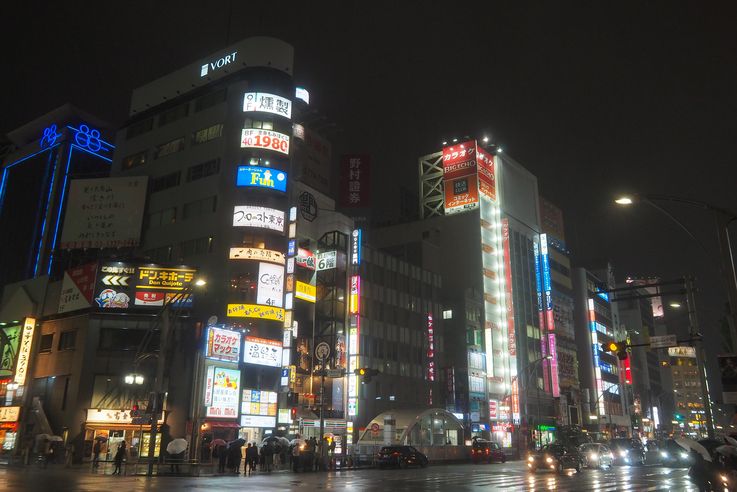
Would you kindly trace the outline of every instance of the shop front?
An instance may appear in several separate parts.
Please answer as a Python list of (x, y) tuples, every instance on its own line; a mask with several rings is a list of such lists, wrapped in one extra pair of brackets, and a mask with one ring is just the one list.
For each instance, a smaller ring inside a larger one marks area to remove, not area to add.
[(6, 407), (0, 407), (0, 444), (1, 448), (0, 455), (11, 454), (16, 446), (17, 441), (20, 413), (21, 407), (17, 406), (8, 406)]
[[(107, 409), (88, 409), (85, 424), (85, 438), (83, 454), (83, 460), (90, 461), (93, 457), (93, 449), (95, 441), (100, 441), (101, 445), (100, 460), (112, 460), (121, 442), (125, 441), (128, 447), (129, 461), (135, 461), (141, 458), (147, 458), (149, 454), (150, 440), (150, 425), (139, 425), (133, 424), (133, 420), (128, 410)], [(161, 431), (156, 434), (156, 446), (154, 456), (159, 457), (161, 442)], [(158, 422), (159, 426), (165, 422), (163, 417)]]

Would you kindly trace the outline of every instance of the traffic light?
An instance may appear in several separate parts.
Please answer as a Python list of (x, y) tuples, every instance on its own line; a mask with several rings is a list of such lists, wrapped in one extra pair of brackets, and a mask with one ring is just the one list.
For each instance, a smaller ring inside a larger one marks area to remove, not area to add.
[(683, 415), (678, 413), (674, 413), (674, 418), (678, 421), (682, 421), (684, 420), (684, 416)]
[(290, 410), (290, 417), (292, 421), (295, 421), (297, 418), (297, 407), (292, 407)]
[(600, 343), (601, 351), (606, 353), (610, 353), (617, 356), (620, 360), (624, 360), (628, 358), (627, 349), (628, 347), (626, 342), (616, 342), (612, 341), (607, 343)]
[(140, 409), (138, 404), (133, 404), (130, 411), (130, 416), (133, 417), (138, 417), (142, 415), (142, 413)]
[(377, 376), (381, 373), (379, 370), (368, 368), (359, 368), (354, 370), (354, 374), (362, 378), (362, 383), (367, 383), (371, 382), (373, 376)]

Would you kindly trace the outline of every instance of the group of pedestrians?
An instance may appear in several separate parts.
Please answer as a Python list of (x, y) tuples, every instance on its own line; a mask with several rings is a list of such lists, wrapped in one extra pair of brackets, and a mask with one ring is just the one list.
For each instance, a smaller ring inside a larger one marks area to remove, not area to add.
[(269, 473), (285, 464), (288, 450), (285, 446), (269, 439), (259, 448), (255, 442), (246, 444), (245, 456), (242, 449), (244, 443), (243, 439), (234, 441), (229, 444), (221, 444), (214, 448), (212, 457), (218, 460), (218, 473), (226, 473), (239, 474), (241, 461), (243, 461), (243, 476), (250, 476), (253, 472), (260, 470)]

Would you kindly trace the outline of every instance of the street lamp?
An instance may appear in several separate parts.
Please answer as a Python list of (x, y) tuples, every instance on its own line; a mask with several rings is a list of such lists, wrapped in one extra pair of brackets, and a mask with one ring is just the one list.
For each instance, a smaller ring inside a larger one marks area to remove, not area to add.
[[(170, 323), (169, 312), (170, 308), (184, 299), (193, 292), (195, 286), (200, 288), (206, 285), (206, 280), (199, 278), (165, 301), (164, 305), (156, 316), (161, 318), (160, 342), (156, 374), (153, 386), (152, 413), (148, 457), (148, 466), (147, 475), (152, 477), (153, 473), (154, 458), (156, 447), (156, 438), (158, 431), (158, 417), (159, 409), (163, 409), (163, 400), (162, 402), (164, 372), (166, 367), (166, 356), (168, 349), (169, 337), (171, 328)], [(141, 383), (143, 383), (143, 377), (139, 375)], [(137, 381), (135, 374), (133, 381)]]
[(735, 260), (733, 255), (729, 228), (732, 222), (737, 221), (737, 213), (732, 211), (703, 201), (684, 198), (670, 195), (648, 194), (644, 195), (627, 195), (616, 198), (615, 203), (622, 206), (627, 206), (642, 202), (646, 203), (665, 215), (689, 235), (709, 257), (708, 252), (703, 245), (686, 226), (667, 210), (655, 202), (666, 202), (683, 204), (707, 210), (714, 214), (717, 224), (717, 233), (720, 250), (722, 275), (727, 289), (727, 295), (730, 307), (730, 332), (733, 349), (737, 350), (737, 271), (735, 267)]
[(144, 381), (144, 376), (140, 374), (134, 373), (129, 374), (125, 375), (124, 380), (125, 384), (132, 385), (143, 385)]

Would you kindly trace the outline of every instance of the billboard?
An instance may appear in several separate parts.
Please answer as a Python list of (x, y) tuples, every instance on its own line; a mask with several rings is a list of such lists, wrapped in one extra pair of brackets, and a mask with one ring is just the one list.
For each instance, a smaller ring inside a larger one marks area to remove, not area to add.
[(291, 100), (278, 95), (260, 92), (248, 92), (244, 94), (244, 99), (243, 112), (264, 112), (282, 116), (291, 119), (292, 104)]
[(340, 167), (340, 187), (339, 202), (342, 207), (356, 208), (361, 207), (370, 207), (370, 156), (363, 154), (349, 154), (341, 156)]
[(316, 254), (316, 271), (322, 271), (336, 268), (337, 264), (337, 251), (327, 251)]
[[(238, 406), (240, 383), (240, 370), (215, 367), (212, 373), (212, 381), (206, 382), (206, 388), (211, 384), (211, 390), (205, 390), (212, 400), (207, 403), (206, 416), (213, 418), (238, 418)], [(206, 377), (210, 378), (210, 373)]]
[(456, 145), (444, 147), (442, 152), (443, 170), (444, 204), (446, 214), (451, 214), (473, 209), (478, 207), (478, 189), (476, 143), (473, 139)]
[(257, 285), (257, 304), (270, 306), (283, 307), (284, 268), (283, 266), (271, 263), (260, 262)]
[(205, 356), (207, 358), (224, 361), (238, 363), (240, 359), (241, 333), (237, 331), (228, 330), (211, 326), (208, 329)]
[(316, 302), (316, 287), (310, 284), (299, 281), (296, 281), (295, 297), (299, 299), (314, 303)]
[(494, 157), (481, 148), (477, 147), (477, 155), (478, 177), (479, 191), (490, 199), (494, 201), (496, 200), (496, 177)]
[(275, 151), (287, 155), (289, 154), (290, 137), (285, 134), (270, 130), (251, 128), (242, 128), (241, 144), (241, 148), (254, 148)]
[(267, 167), (255, 166), (238, 166), (236, 178), (236, 186), (241, 187), (253, 187), (286, 192), (287, 180), (287, 173)]
[(310, 270), (316, 270), (316, 261), (314, 253), (309, 250), (301, 248), (298, 248), (296, 259), (296, 263), (297, 265)]
[(34, 334), (36, 320), (33, 318), (25, 318), (23, 328), (21, 335), (18, 351), (18, 355), (15, 369), (14, 382), (22, 386), (26, 383), (26, 376), (30, 360), (30, 356)]
[(193, 302), (193, 296), (182, 292), (190, 287), (197, 270), (192, 268), (184, 267), (164, 267), (154, 264), (148, 264), (142, 265), (137, 263), (112, 261), (101, 263), (97, 273), (94, 292), (94, 300), (98, 309), (105, 310), (120, 310), (154, 308), (160, 308), (169, 303), (173, 302), (180, 306), (187, 307), (191, 306)]
[(233, 214), (233, 227), (247, 227), (262, 228), (277, 231), (283, 234), (285, 225), (284, 218), (284, 212), (276, 209), (257, 206), (235, 206)]
[(262, 365), (272, 367), (282, 367), (282, 341), (246, 336), (244, 346), (244, 353), (243, 362), (250, 364)]
[(277, 403), (278, 393), (270, 391), (263, 391), (252, 389), (245, 389), (242, 391), (241, 410), (241, 426), (250, 427), (275, 427), (278, 408)]
[(92, 306), (95, 286), (96, 276), (98, 266), (96, 262), (92, 262), (72, 269), (66, 270), (63, 277), (58, 309), (58, 313), (63, 313), (88, 308)]
[[(330, 142), (311, 129), (302, 127), (301, 138), (297, 136), (294, 145), (294, 149), (293, 172), (296, 179), (310, 187), (326, 195), (331, 195), (332, 157), (332, 150)], [(298, 131), (294, 135), (301, 135)]]
[(229, 259), (234, 260), (253, 260), (264, 261), (282, 265), (285, 265), (285, 257), (284, 253), (277, 251), (258, 248), (230, 248)]
[(18, 351), (22, 334), (22, 328), (19, 324), (14, 326), (8, 326), (0, 327), (0, 377), (6, 377), (14, 374)]
[(284, 321), (284, 316), (285, 310), (279, 307), (249, 304), (227, 304), (227, 317), (237, 317), (272, 320), (279, 321)]
[(734, 354), (718, 355), (718, 361), (720, 372), (723, 394), (723, 402), (726, 404), (737, 404), (737, 355)]
[(73, 179), (70, 185), (59, 248), (64, 249), (95, 248), (115, 248), (135, 246), (139, 245), (144, 208), (146, 200), (147, 184), (148, 176), (136, 176), (134, 177), (82, 179)]

